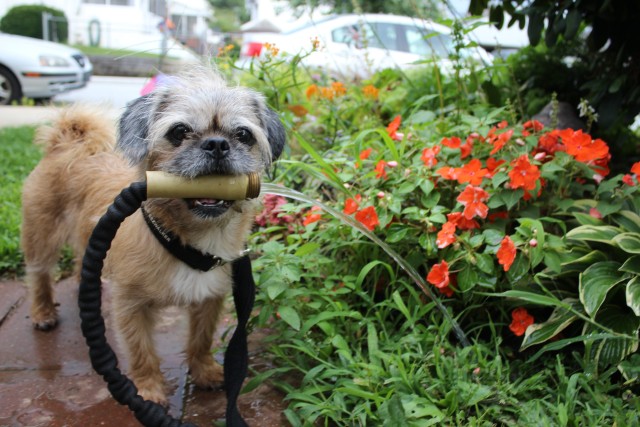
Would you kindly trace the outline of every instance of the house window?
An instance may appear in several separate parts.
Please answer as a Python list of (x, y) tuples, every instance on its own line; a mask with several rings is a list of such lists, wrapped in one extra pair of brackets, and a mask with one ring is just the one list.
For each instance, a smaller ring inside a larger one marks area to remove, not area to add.
[(167, 13), (167, 7), (166, 0), (149, 0), (149, 12), (159, 16), (165, 17)]

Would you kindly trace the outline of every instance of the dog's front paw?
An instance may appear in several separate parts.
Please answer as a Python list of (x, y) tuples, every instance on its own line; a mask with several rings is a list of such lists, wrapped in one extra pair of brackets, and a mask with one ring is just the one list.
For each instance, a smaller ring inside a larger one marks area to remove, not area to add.
[(143, 399), (151, 401), (163, 406), (168, 406), (168, 402), (165, 391), (163, 383), (159, 383), (155, 381), (139, 381), (134, 381), (138, 389), (138, 393)]
[(193, 363), (190, 367), (190, 374), (193, 382), (197, 387), (204, 388), (211, 388), (215, 389), (223, 387), (224, 378), (223, 369), (221, 365), (211, 359), (211, 362), (201, 363)]
[(55, 306), (47, 309), (32, 310), (31, 317), (32, 322), (35, 329), (45, 331), (49, 331), (57, 326), (58, 320), (57, 310)]

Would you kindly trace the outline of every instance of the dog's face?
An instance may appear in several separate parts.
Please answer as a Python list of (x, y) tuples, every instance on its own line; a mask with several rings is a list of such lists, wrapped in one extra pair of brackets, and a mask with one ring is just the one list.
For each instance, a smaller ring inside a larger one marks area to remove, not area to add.
[[(188, 74), (173, 78), (150, 94), (140, 98), (129, 105), (120, 122), (119, 148), (132, 163), (138, 164), (141, 170), (159, 170), (183, 177), (192, 178), (204, 175), (237, 175), (263, 171), (281, 154), (285, 141), (285, 131), (276, 113), (267, 107), (262, 96), (245, 88), (227, 86), (223, 79), (212, 71), (201, 67)], [(209, 218), (220, 216), (233, 206), (233, 202), (213, 199), (190, 199), (184, 201), (187, 208), (199, 216)]]

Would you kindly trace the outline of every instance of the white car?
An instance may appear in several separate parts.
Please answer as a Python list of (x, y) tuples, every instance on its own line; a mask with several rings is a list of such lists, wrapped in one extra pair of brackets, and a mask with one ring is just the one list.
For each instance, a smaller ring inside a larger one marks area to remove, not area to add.
[[(365, 78), (385, 68), (408, 68), (422, 61), (435, 61), (445, 72), (452, 71), (451, 54), (455, 52), (454, 41), (449, 28), (430, 21), (402, 16), (379, 14), (349, 14), (332, 16), (314, 21), (310, 21), (299, 27), (279, 33), (245, 33), (241, 52), (240, 65), (245, 68), (251, 59), (265, 55), (264, 43), (274, 44), (280, 51), (293, 55), (311, 52), (312, 40), (318, 40), (318, 48), (303, 59), (303, 64), (312, 67), (319, 67), (338, 77), (348, 77)], [(490, 64), (493, 56), (478, 46), (461, 49), (462, 56), (482, 64)]]
[(33, 38), (0, 33), (0, 105), (10, 104), (14, 101), (19, 101), (24, 97), (38, 100), (50, 98), (57, 94), (86, 86), (92, 74), (92, 65), (87, 57), (79, 51), (64, 45)]

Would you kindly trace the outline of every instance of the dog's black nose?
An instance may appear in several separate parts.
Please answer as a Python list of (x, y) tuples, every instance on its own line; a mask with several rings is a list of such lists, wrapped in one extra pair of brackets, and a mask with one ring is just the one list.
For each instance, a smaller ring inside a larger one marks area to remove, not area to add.
[(209, 138), (203, 141), (201, 145), (201, 149), (211, 156), (217, 159), (221, 159), (227, 155), (230, 149), (230, 145), (226, 139), (217, 137)]

